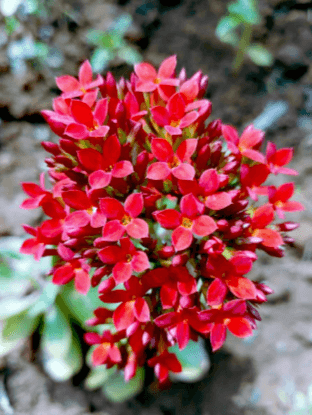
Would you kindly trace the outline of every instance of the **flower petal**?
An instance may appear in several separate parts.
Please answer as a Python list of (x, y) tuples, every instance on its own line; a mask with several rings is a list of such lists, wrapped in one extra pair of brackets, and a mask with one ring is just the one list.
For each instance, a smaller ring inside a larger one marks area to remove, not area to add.
[(148, 225), (143, 219), (135, 218), (126, 226), (126, 230), (129, 236), (136, 239), (146, 238), (149, 234), (149, 230)]
[(201, 215), (201, 216), (195, 219), (193, 225), (192, 229), (193, 233), (197, 235), (202, 237), (207, 236), (211, 234), (217, 230), (217, 226), (215, 222), (210, 216), (206, 215)]
[(172, 243), (176, 250), (176, 251), (180, 251), (189, 248), (193, 240), (193, 236), (191, 231), (181, 226), (180, 226), (174, 230), (172, 234)]
[(167, 163), (163, 162), (155, 162), (149, 166), (147, 172), (147, 176), (145, 176), (149, 179), (156, 180), (165, 180), (170, 175), (171, 171)]
[(187, 163), (183, 163), (178, 166), (172, 169), (172, 173), (177, 179), (182, 180), (193, 180), (195, 176), (195, 171), (194, 167)]

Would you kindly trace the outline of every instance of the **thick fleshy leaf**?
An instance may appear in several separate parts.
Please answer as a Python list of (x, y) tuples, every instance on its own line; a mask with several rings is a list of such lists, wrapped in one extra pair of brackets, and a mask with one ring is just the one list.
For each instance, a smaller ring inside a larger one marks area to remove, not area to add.
[(94, 129), (94, 119), (93, 114), (89, 106), (85, 103), (81, 101), (76, 100), (72, 100), (71, 105), (71, 107), (72, 115), (76, 122), (77, 122), (84, 125), (88, 128)]
[(205, 200), (205, 205), (210, 209), (215, 210), (219, 210), (224, 209), (224, 208), (229, 206), (232, 202), (231, 196), (228, 193), (224, 192), (219, 192), (212, 195), (207, 196)]
[(227, 291), (228, 291), (226, 285), (220, 278), (216, 278), (210, 285), (208, 290), (207, 293), (207, 303), (211, 306), (219, 305), (222, 304), (225, 298)]
[(103, 162), (103, 158), (101, 153), (93, 149), (89, 148), (85, 149), (83, 149), (78, 151), (77, 153), (79, 161), (84, 168), (90, 171), (94, 171), (101, 170), (102, 168)]
[(226, 281), (227, 285), (232, 293), (237, 297), (245, 300), (250, 299), (255, 299), (257, 296), (257, 291), (255, 286), (253, 282), (246, 278), (238, 276), (231, 276), (226, 278)]
[(180, 165), (172, 169), (172, 173), (177, 179), (182, 180), (193, 180), (195, 176), (195, 171), (194, 167), (187, 163), (181, 163)]
[(125, 227), (127, 232), (129, 236), (135, 239), (139, 239), (148, 237), (149, 233), (148, 223), (143, 220), (143, 219), (135, 218)]
[(181, 214), (177, 211), (173, 209), (165, 209), (167, 210), (159, 211), (154, 213), (154, 216), (159, 224), (164, 228), (167, 229), (174, 229), (180, 225), (181, 223)]
[(121, 203), (117, 200), (113, 198), (107, 197), (100, 199), (99, 204), (101, 212), (109, 219), (116, 219), (116, 218), (120, 219), (123, 217), (124, 213), (124, 208)]
[(141, 322), (146, 322), (150, 320), (150, 311), (147, 302), (142, 298), (140, 297), (136, 299), (134, 305), (134, 314), (137, 320)]
[(160, 161), (165, 162), (169, 160), (173, 155), (173, 151), (172, 147), (168, 141), (164, 139), (158, 138), (154, 138), (152, 141), (151, 146), (152, 152), (155, 157)]
[(142, 193), (134, 193), (130, 195), (129, 195), (126, 200), (124, 204), (124, 208), (127, 213), (133, 218), (135, 218), (140, 215), (143, 209), (144, 204), (143, 199), (143, 197)]
[(114, 324), (116, 328), (118, 331), (123, 330), (127, 328), (133, 323), (135, 319), (134, 312), (134, 305), (135, 301), (133, 300), (120, 304), (114, 312), (113, 317)]
[(135, 272), (142, 272), (149, 268), (150, 268), (150, 266), (147, 254), (145, 252), (141, 251), (137, 251), (133, 258), (131, 262), (132, 267)]
[(112, 220), (105, 224), (103, 228), (102, 234), (103, 240), (113, 242), (117, 241), (122, 237), (125, 232), (125, 227), (117, 220)]
[(155, 180), (165, 180), (170, 175), (171, 171), (167, 163), (163, 162), (156, 162), (152, 164), (148, 167), (146, 178), (150, 179)]
[(114, 266), (113, 271), (113, 275), (114, 279), (117, 284), (124, 283), (124, 282), (129, 280), (132, 274), (132, 267), (131, 263), (125, 262), (119, 262)]
[(176, 251), (180, 251), (188, 248), (191, 244), (193, 240), (193, 236), (191, 231), (181, 226), (180, 226), (174, 230), (172, 234), (172, 243), (176, 250)]
[(105, 187), (109, 185), (112, 177), (112, 174), (106, 172), (102, 170), (97, 170), (90, 174), (88, 179), (89, 183), (93, 190), (94, 189), (100, 189)]
[(238, 337), (243, 338), (247, 337), (251, 335), (252, 335), (252, 329), (250, 323), (246, 318), (240, 317), (235, 317), (230, 319), (230, 321), (227, 325), (227, 327), (232, 334)]
[(114, 166), (112, 172), (113, 177), (118, 178), (122, 178), (126, 177), (132, 173), (134, 171), (132, 163), (129, 161), (118, 161)]
[(200, 216), (194, 220), (192, 230), (194, 234), (204, 237), (209, 235), (216, 231), (218, 227), (217, 226), (215, 222), (210, 216), (206, 215), (202, 215)]
[(214, 325), (211, 331), (210, 337), (211, 347), (212, 345), (212, 350), (215, 351), (221, 348), (225, 341), (226, 337), (226, 327), (222, 324), (214, 324)]

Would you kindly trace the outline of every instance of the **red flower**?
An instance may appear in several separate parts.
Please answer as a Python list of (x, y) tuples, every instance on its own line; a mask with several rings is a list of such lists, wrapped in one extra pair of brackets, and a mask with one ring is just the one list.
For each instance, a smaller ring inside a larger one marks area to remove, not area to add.
[(252, 328), (249, 320), (246, 316), (246, 305), (245, 301), (239, 300), (233, 300), (223, 305), (222, 308), (206, 310), (199, 313), (199, 319), (204, 322), (212, 323), (210, 334), (210, 341), (212, 346), (212, 350), (215, 351), (221, 348), (226, 339), (226, 328), (235, 336), (243, 338), (252, 335)]
[(138, 251), (127, 237), (120, 240), (120, 246), (109, 246), (104, 248), (100, 251), (98, 253), (99, 258), (106, 264), (115, 264), (112, 271), (113, 272), (113, 276), (117, 284), (127, 281), (131, 276), (133, 271), (139, 273), (140, 273), (151, 267), (150, 266), (147, 255), (142, 251)]
[(68, 75), (61, 76), (56, 78), (56, 83), (59, 89), (63, 92), (62, 95), (63, 98), (71, 98), (83, 96), (86, 92), (95, 88), (99, 86), (103, 83), (103, 79), (101, 75), (97, 75), (96, 81), (92, 81), (92, 69), (90, 64), (87, 59), (81, 66), (79, 72), (78, 80), (72, 76)]
[(159, 355), (152, 358), (148, 360), (148, 365), (154, 368), (155, 374), (158, 379), (160, 383), (165, 382), (168, 378), (170, 372), (178, 373), (182, 371), (182, 367), (175, 354), (169, 352), (166, 350)]
[(183, 129), (189, 126), (196, 121), (198, 117), (198, 113), (194, 111), (187, 112), (187, 106), (182, 94), (178, 93), (172, 95), (167, 104), (166, 107), (160, 106), (153, 107), (151, 110), (152, 116), (158, 126), (164, 127), (167, 132), (172, 136), (177, 135), (181, 135)]
[(118, 347), (115, 343), (120, 340), (118, 335), (112, 335), (110, 331), (106, 330), (101, 336), (97, 333), (85, 333), (84, 336), (85, 341), (90, 345), (100, 344), (95, 348), (92, 354), (92, 364), (95, 366), (106, 364), (108, 368), (122, 361), (122, 357), (120, 351)]
[(135, 87), (136, 91), (143, 92), (152, 92), (158, 89), (159, 93), (164, 100), (167, 100), (175, 91), (175, 87), (179, 85), (179, 81), (173, 77), (175, 69), (177, 63), (175, 54), (163, 61), (157, 73), (153, 66), (146, 62), (138, 64), (134, 66), (134, 70), (138, 78), (138, 80)]
[(242, 134), (240, 138), (239, 137), (236, 130), (232, 127), (227, 125), (223, 125), (222, 132), (227, 142), (229, 149), (235, 154), (239, 153), (243, 156), (260, 163), (265, 163), (265, 159), (262, 153), (254, 149), (254, 147), (258, 148), (261, 144), (264, 136), (264, 132), (260, 130), (255, 129), (253, 125), (246, 127)]
[(193, 139), (188, 139), (182, 142), (178, 148), (175, 154), (169, 142), (160, 138), (154, 138), (151, 143), (152, 153), (158, 161), (151, 164), (148, 168), (146, 177), (153, 180), (166, 180), (171, 174), (178, 179), (187, 180), (192, 180), (195, 175), (195, 169), (189, 162), (196, 149), (197, 141)]
[(90, 148), (79, 150), (77, 153), (79, 161), (84, 169), (89, 172), (93, 172), (89, 176), (88, 180), (90, 185), (93, 189), (100, 189), (109, 185), (113, 177), (114, 178), (123, 178), (129, 176), (133, 171), (133, 167), (131, 162), (127, 160), (118, 161), (121, 155), (122, 148), (116, 135), (112, 135), (103, 142), (102, 153), (94, 149)]
[(298, 172), (296, 170), (284, 167), (284, 166), (290, 162), (293, 156), (293, 148), (285, 148), (277, 150), (276, 145), (271, 142), (267, 142), (266, 155), (267, 165), (273, 175), (279, 173), (293, 175), (298, 175)]
[(131, 278), (124, 283), (126, 290), (116, 290), (102, 294), (99, 299), (106, 303), (121, 303), (116, 309), (113, 314), (114, 325), (118, 331), (126, 329), (136, 321), (143, 323), (150, 321), (150, 312), (149, 307), (146, 301), (143, 297), (146, 293), (147, 289), (137, 277), (132, 276)]
[(78, 292), (82, 294), (87, 294), (91, 286), (90, 279), (89, 275), (90, 267), (85, 261), (81, 260), (76, 260), (72, 259), (74, 260), (70, 260), (63, 265), (55, 269), (53, 273), (53, 277), (52, 281), (54, 284), (61, 285), (67, 284), (69, 282), (74, 279), (75, 283), (75, 287)]
[(70, 137), (78, 140), (85, 139), (89, 137), (105, 137), (109, 130), (109, 128), (107, 125), (103, 125), (105, 121), (107, 114), (107, 108), (108, 104), (107, 99), (98, 100), (93, 113), (88, 104), (82, 101), (72, 100), (71, 107), (72, 116), (75, 122), (72, 122), (68, 124), (64, 132), (64, 134)]
[(118, 201), (116, 199), (107, 197), (100, 200), (100, 209), (108, 219), (112, 219), (103, 227), (103, 238), (108, 241), (118, 241), (126, 231), (131, 238), (139, 239), (148, 237), (148, 224), (142, 219), (137, 218), (143, 210), (143, 197), (141, 193), (134, 193), (129, 195), (125, 201), (124, 206)]
[(276, 248), (283, 244), (284, 244), (283, 240), (279, 232), (270, 228), (266, 228), (274, 219), (274, 210), (270, 204), (266, 204), (256, 209), (252, 218), (251, 227), (253, 229), (252, 236), (257, 238), (261, 238), (261, 242), (265, 247), (272, 248)]
[(270, 186), (268, 191), (269, 201), (272, 205), (278, 216), (282, 219), (285, 217), (284, 212), (301, 211), (305, 209), (303, 205), (299, 202), (293, 201), (288, 201), (293, 195), (295, 188), (294, 183), (285, 183), (277, 188), (274, 186)]
[(204, 203), (207, 208), (214, 210), (220, 210), (225, 208), (232, 204), (232, 198), (228, 192), (219, 191), (220, 187), (222, 187), (222, 183), (220, 179), (220, 175), (218, 175), (215, 169), (208, 169), (202, 173), (197, 183), (196, 180), (187, 182), (183, 180), (179, 180), (179, 187), (182, 194), (186, 194), (191, 193)]
[(210, 216), (201, 214), (202, 210), (199, 204), (193, 195), (189, 194), (190, 195), (183, 196), (180, 203), (180, 207), (181, 213), (173, 209), (169, 209), (162, 211), (158, 211), (154, 213), (155, 218), (160, 224), (160, 225), (166, 229), (174, 229), (172, 236), (172, 243), (177, 251), (187, 249), (191, 244), (193, 240), (193, 234), (203, 237), (211, 234), (218, 228), (214, 221)]

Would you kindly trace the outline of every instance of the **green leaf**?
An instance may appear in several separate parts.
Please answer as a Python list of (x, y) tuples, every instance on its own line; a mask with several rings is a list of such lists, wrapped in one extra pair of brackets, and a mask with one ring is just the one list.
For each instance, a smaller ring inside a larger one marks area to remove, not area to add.
[(129, 46), (124, 46), (118, 50), (117, 55), (127, 63), (131, 65), (133, 65), (137, 63), (142, 62), (142, 57), (140, 53), (133, 47)]
[(11, 317), (6, 320), (2, 331), (2, 335), (4, 340), (12, 341), (16, 341), (26, 337), (30, 335), (35, 329), (39, 321), (39, 318), (33, 317), (28, 316), (27, 311), (22, 312), (22, 313), (15, 315)]
[(22, 312), (28, 308), (35, 303), (39, 296), (35, 293), (22, 298), (11, 297), (7, 297), (1, 300), (0, 303), (0, 320), (3, 320), (8, 318), (16, 314), (18, 314)]
[(63, 355), (57, 358), (49, 354), (48, 350), (43, 350), (43, 365), (46, 372), (54, 381), (59, 382), (63, 382), (68, 380), (74, 375), (79, 372), (81, 368), (83, 363), (82, 358), (82, 354), (80, 346), (78, 341), (75, 335), (72, 338), (71, 346), (67, 354), (63, 354)]
[(60, 290), (60, 287), (56, 285), (51, 282), (48, 282), (45, 286), (37, 302), (29, 309), (28, 314), (28, 315), (33, 316), (35, 316), (45, 312), (55, 301), (56, 297)]
[(179, 350), (178, 345), (169, 348), (170, 352), (175, 353), (182, 366), (182, 373), (170, 373), (170, 377), (172, 380), (185, 382), (190, 383), (196, 382), (200, 380), (208, 373), (210, 366), (210, 360), (208, 355), (205, 349), (203, 340), (201, 338), (198, 342), (190, 341), (184, 350)]
[(116, 367), (113, 367), (109, 369), (104, 365), (99, 365), (101, 366), (92, 367), (86, 379), (85, 380), (85, 385), (86, 389), (90, 390), (94, 390), (100, 388), (105, 382), (109, 381), (109, 378), (117, 371)]
[(233, 15), (238, 15), (236, 16), (242, 20), (242, 21), (253, 25), (256, 24), (260, 23), (261, 19), (261, 17), (257, 9), (256, 5), (255, 0), (238, 0), (237, 2), (233, 3), (231, 3), (228, 7), (228, 11)]
[(72, 333), (71, 328), (68, 321), (64, 315), (58, 307), (54, 306), (45, 316), (44, 320), (44, 324), (41, 341), (41, 346), (50, 356), (55, 358), (59, 358), (67, 354), (70, 349), (71, 345), (72, 337)]
[(138, 368), (135, 376), (129, 382), (125, 382), (123, 372), (119, 371), (109, 377), (108, 381), (104, 385), (102, 389), (106, 397), (112, 402), (116, 402), (120, 403), (125, 401), (133, 397), (139, 393), (143, 389), (144, 381), (144, 368)]
[(119, 33), (119, 36), (123, 37), (124, 35), (130, 27), (132, 23), (132, 16), (129, 14), (124, 14), (120, 16), (119, 16), (113, 24), (109, 29), (111, 31), (115, 31)]
[(23, 339), (9, 340), (5, 339), (0, 336), (0, 358), (11, 352), (15, 347), (17, 347), (22, 340)]
[(94, 72), (101, 72), (107, 68), (109, 64), (109, 62), (113, 59), (115, 55), (112, 51), (107, 49), (97, 48), (94, 52), (91, 58), (91, 65), (93, 69)]
[(272, 55), (266, 48), (259, 44), (253, 44), (248, 47), (247, 52), (247, 53), (254, 63), (260, 66), (269, 66), (273, 65), (274, 59)]
[[(85, 321), (93, 317), (93, 311), (98, 307), (102, 307), (105, 305), (99, 300), (96, 286), (91, 288), (86, 296), (83, 296), (76, 291), (71, 283), (64, 286), (60, 294), (61, 299), (68, 310), (71, 316), (77, 320), (80, 325), (86, 328)], [(59, 305), (63, 312), (65, 312), (60, 302)]]
[(226, 16), (221, 19), (218, 24), (216, 30), (216, 34), (221, 40), (227, 42), (228, 44), (227, 40), (228, 38), (233, 37), (233, 30), (242, 22), (235, 16)]

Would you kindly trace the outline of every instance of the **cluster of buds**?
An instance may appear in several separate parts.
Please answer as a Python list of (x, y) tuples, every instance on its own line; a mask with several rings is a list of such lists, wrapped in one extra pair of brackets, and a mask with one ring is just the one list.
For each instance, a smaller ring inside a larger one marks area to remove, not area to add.
[(217, 120), (207, 123), (211, 110), (211, 102), (203, 98), (209, 79), (199, 71), (188, 80), (184, 69), (176, 76), (176, 57), (172, 56), (163, 61), (158, 72), (148, 62), (136, 65), (129, 81), (121, 78), (117, 83), (110, 72), (104, 78), (99, 75), (94, 81), (90, 64), (86, 60), (80, 67), (78, 80), (71, 76), (59, 76), (55, 81), (62, 94), (53, 102), (53, 111), (47, 110), (42, 112), (52, 131), (60, 137), (59, 143), (43, 142), (43, 148), (52, 155), (45, 160), (53, 187), (46, 190), (42, 174), (40, 184), (22, 183), (23, 188), (29, 197), (21, 204), (26, 210), (41, 207), (49, 218), (36, 228), (25, 225), (25, 230), (32, 236), (22, 244), (21, 253), (33, 254), (38, 261), (42, 256), (56, 256), (51, 274), (53, 283), (62, 285), (74, 280), (76, 291), (86, 295), (91, 286), (97, 288), (103, 306), (94, 310), (94, 318), (86, 322), (91, 326), (111, 324), (111, 329), (101, 334), (90, 332), (85, 335), (86, 343), (94, 345), (93, 364), (123, 369), (126, 381), (134, 376), (138, 367), (146, 363), (153, 368), (160, 382), (166, 381), (170, 372), (181, 372), (181, 364), (169, 348), (176, 343), (183, 350), (191, 339), (195, 341), (200, 337), (209, 338), (214, 352), (223, 345), (228, 329), (233, 335), (243, 338), (252, 334), (260, 317), (257, 308), (272, 291), (264, 284), (252, 281), (246, 277), (257, 258), (257, 248), (277, 257), (283, 256), (283, 246), (293, 241), (285, 232), (295, 229), (299, 224), (275, 220), (284, 218), (284, 212), (303, 210), (301, 203), (289, 200), (294, 192), (294, 183), (287, 183), (277, 188), (264, 184), (270, 174), (297, 175), (296, 171), (284, 166), (291, 161), (293, 150), (288, 148), (278, 150), (272, 142), (268, 142), (265, 155), (260, 150), (265, 134), (250, 124), (239, 137), (236, 129)]

